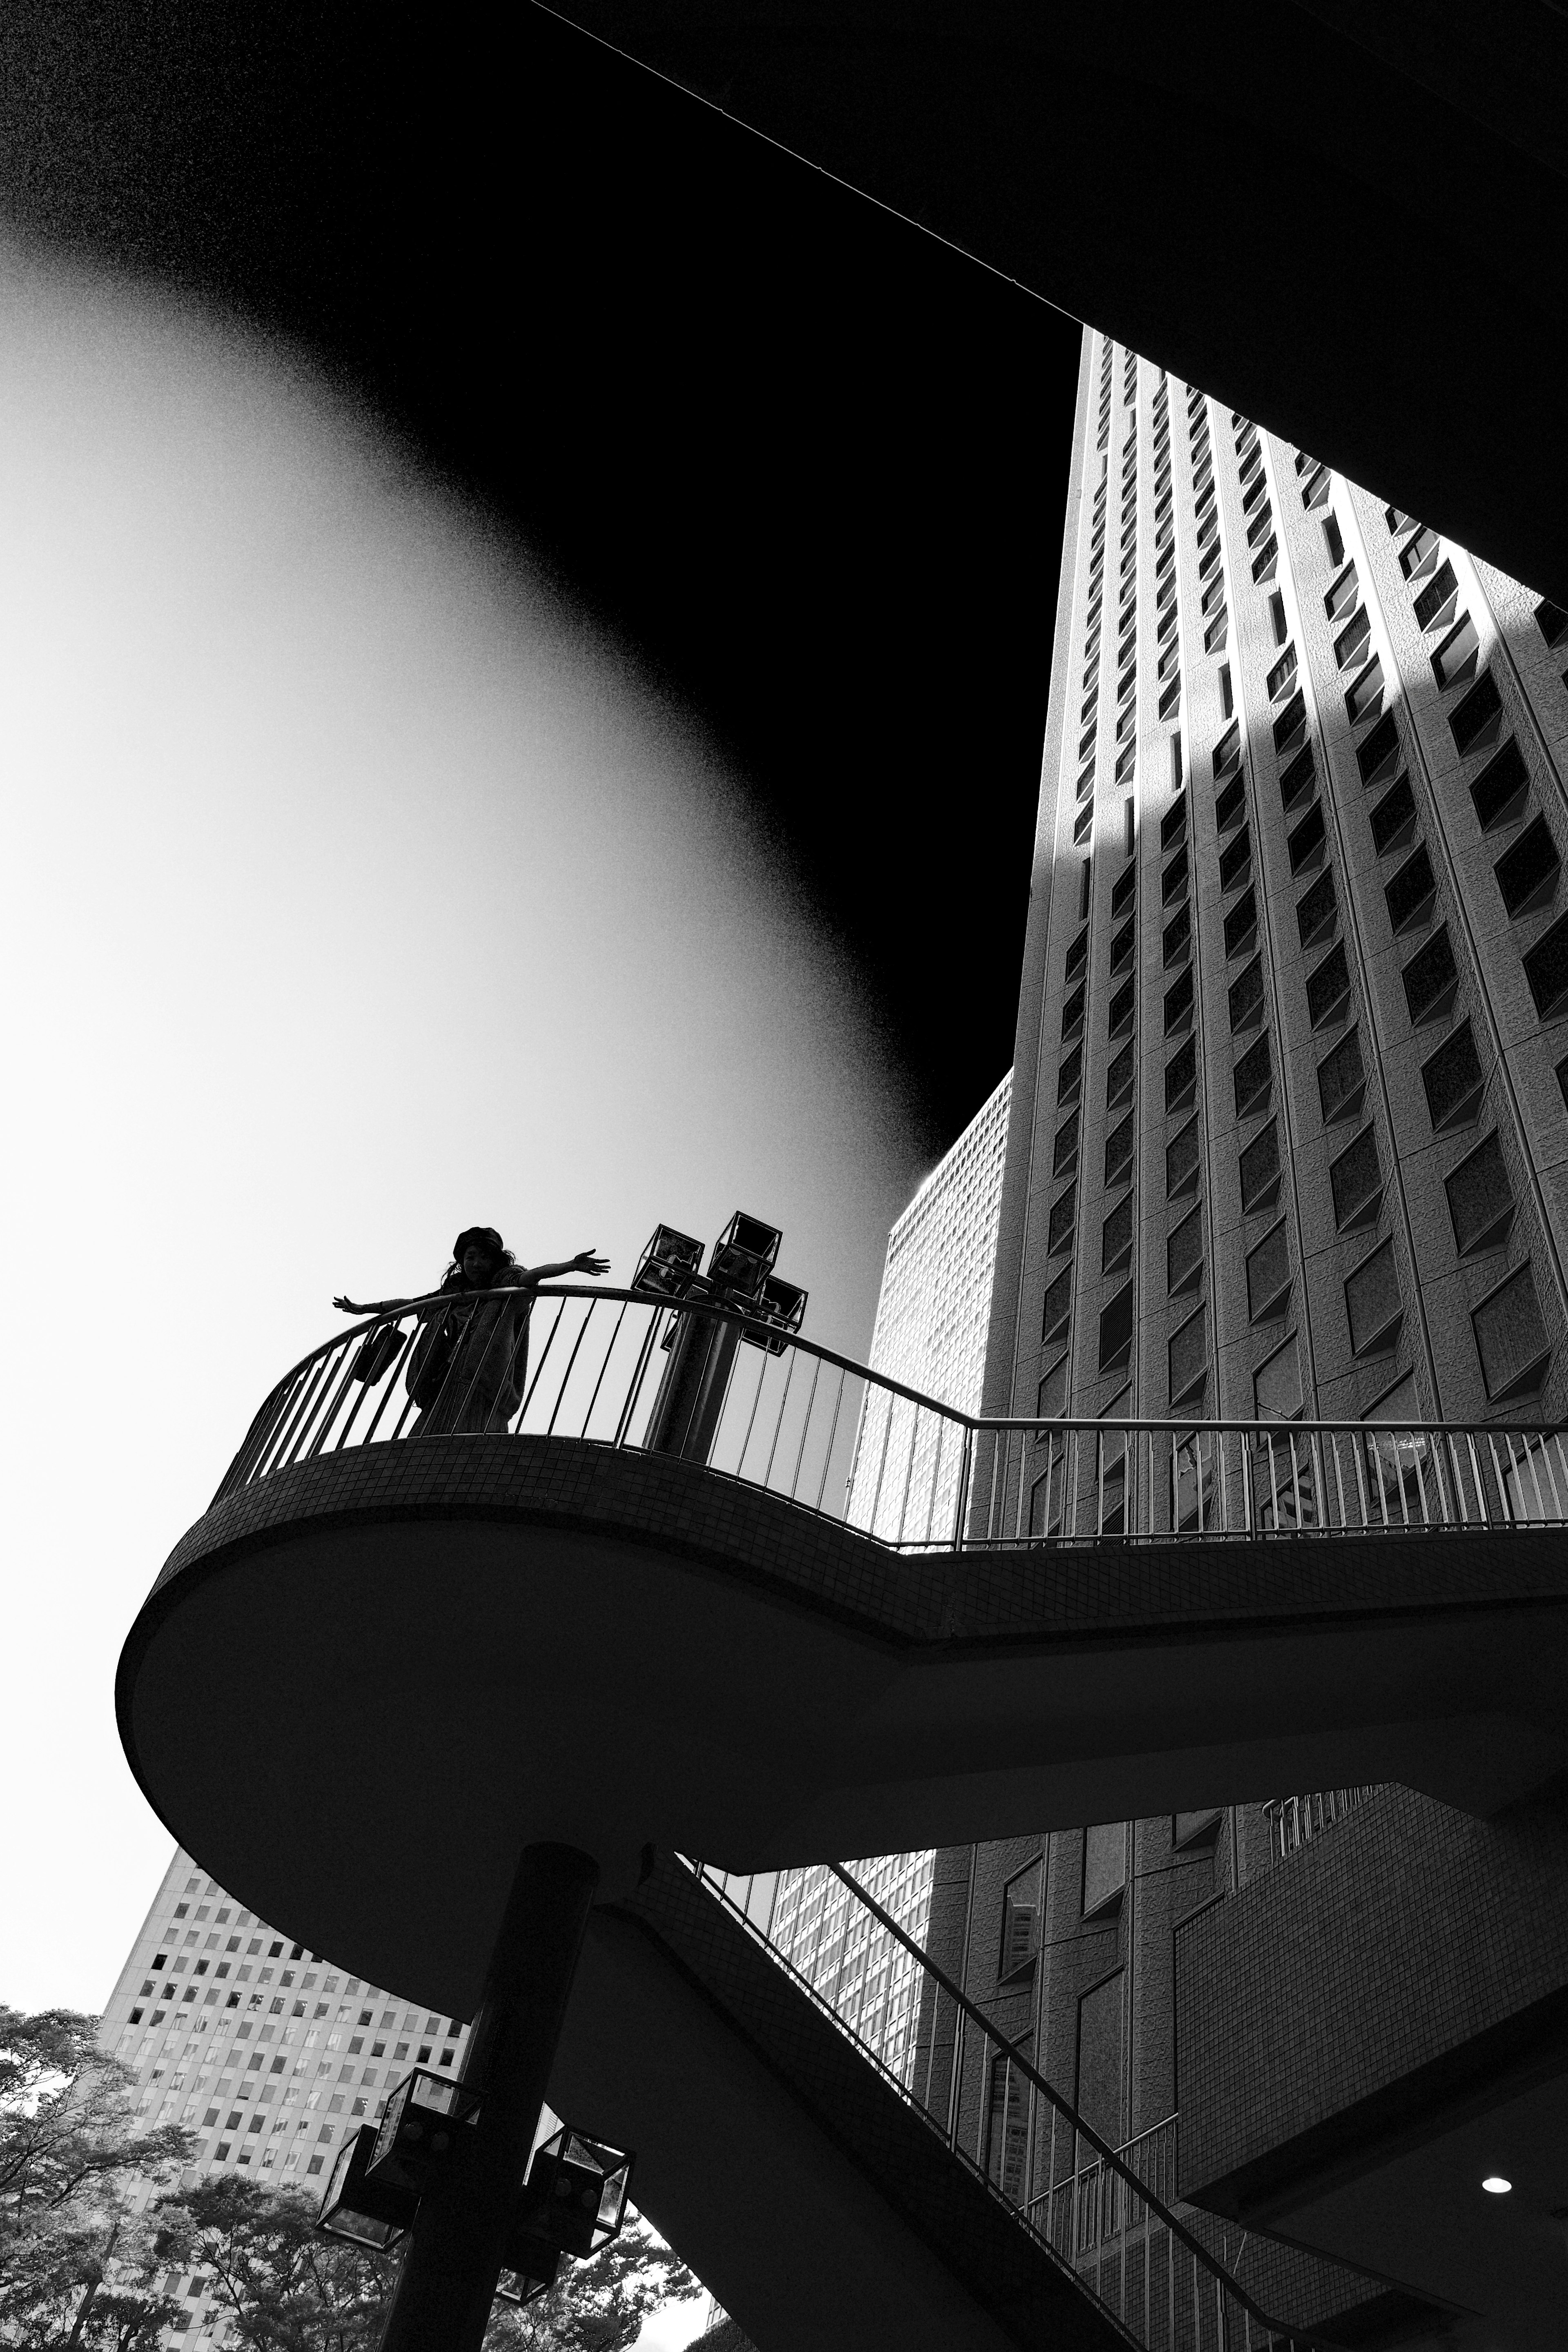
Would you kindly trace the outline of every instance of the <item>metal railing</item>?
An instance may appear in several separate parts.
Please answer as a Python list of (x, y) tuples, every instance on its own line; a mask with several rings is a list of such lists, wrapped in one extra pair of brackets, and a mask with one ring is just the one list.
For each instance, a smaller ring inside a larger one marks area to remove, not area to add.
[(1276, 1859), (1284, 1861), (1378, 1792), (1378, 1783), (1351, 1787), (1267, 1800), (1262, 1809), (1269, 1826)]
[(704, 1424), (700, 1458), (711, 1468), (863, 1530), (893, 1549), (1055, 1546), (1116, 1539), (1206, 1540), (1568, 1526), (1568, 1443), (1559, 1428), (1439, 1423), (1001, 1419), (963, 1414), (829, 1349), (727, 1310), (662, 1301), (636, 1292), (564, 1286), (427, 1297), (369, 1318), (306, 1356), (266, 1399), (218, 1491), (219, 1498), (279, 1470), (331, 1451), (442, 1433), (510, 1432), (638, 1449), (668, 1428), (658, 1407), (672, 1341), (686, 1318), (732, 1337), (716, 1415)]
[(876, 1932), (909, 1955), (921, 1975), (923, 2063), (910, 2082), (779, 1948), (763, 1925), (727, 1892), (724, 1874), (693, 1861), (687, 1866), (943, 2144), (1132, 2342), (1151, 2352), (1338, 2352), (1331, 2338), (1268, 2316), (1175, 2210), (1175, 2118), (1168, 2118), (1119, 2149), (1099, 2135), (1008, 2038), (841, 1865), (828, 1865), (875, 1922)]

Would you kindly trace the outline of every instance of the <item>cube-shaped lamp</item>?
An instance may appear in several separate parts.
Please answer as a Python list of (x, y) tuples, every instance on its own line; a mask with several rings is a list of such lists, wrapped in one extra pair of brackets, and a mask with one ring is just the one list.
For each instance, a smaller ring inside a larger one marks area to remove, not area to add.
[(567, 2253), (580, 2258), (590, 2254), (620, 2232), (624, 2219), (633, 2158), (630, 2154), (609, 2148), (564, 2126), (536, 2150), (529, 2171), (524, 2204), (530, 2225)]
[(416, 2192), (395, 2182), (369, 2180), (368, 2168), (377, 2137), (376, 2126), (365, 2124), (340, 2147), (324, 2190), (315, 2226), (324, 2232), (378, 2251), (388, 2251), (396, 2245), (412, 2223), (417, 2201)]
[(755, 1298), (776, 1261), (783, 1233), (739, 1212), (735, 1213), (715, 1244), (709, 1265), (709, 1280), (738, 1298)]
[(416, 2069), (388, 2095), (365, 2174), (367, 2184), (390, 2186), (417, 2196), (450, 2151), (456, 2131), (476, 2121), (479, 2104), (478, 2094), (460, 2084), (427, 2070)]
[(703, 1247), (700, 1241), (660, 1223), (646, 1246), (630, 1286), (635, 1290), (660, 1297), (680, 1297), (686, 1296), (699, 1277)]
[(562, 2252), (557, 2245), (528, 2222), (519, 2220), (509, 2238), (496, 2292), (504, 2299), (519, 2306), (531, 2302), (548, 2292), (558, 2273)]
[(772, 1328), (767, 1334), (749, 1328), (742, 1335), (745, 1341), (775, 1355), (782, 1354), (789, 1338), (800, 1330), (807, 1300), (806, 1291), (771, 1274), (764, 1279), (753, 1313)]

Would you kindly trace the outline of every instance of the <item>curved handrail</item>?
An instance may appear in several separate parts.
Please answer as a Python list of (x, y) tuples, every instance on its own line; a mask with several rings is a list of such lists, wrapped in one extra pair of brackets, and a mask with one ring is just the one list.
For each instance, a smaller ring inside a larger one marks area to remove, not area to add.
[[(1246, 1420), (1237, 1418), (1176, 1416), (1124, 1418), (1059, 1415), (1034, 1416), (975, 1414), (920, 1391), (874, 1368), (798, 1334), (791, 1334), (788, 1347), (975, 1433), (1165, 1433), (1184, 1437), (1195, 1431), (1246, 1433), (1374, 1433), (1379, 1429), (1434, 1436), (1471, 1434), (1488, 1424), (1439, 1421), (1382, 1423), (1352, 1420)], [(534, 1287), (466, 1293), (435, 1292), (404, 1301), (321, 1343), (281, 1377), (279, 1388), (333, 1349), (405, 1313), (470, 1307), (482, 1298), (581, 1298), (592, 1302), (616, 1301), (724, 1322), (758, 1336), (778, 1336), (773, 1326), (718, 1303), (659, 1298), (649, 1293), (603, 1285), (542, 1284)], [(1568, 1419), (1547, 1423), (1510, 1423), (1506, 1425), (1512, 1434), (1551, 1438), (1568, 1434)]]
[[(1568, 1444), (1562, 1425), (972, 1414), (848, 1357), (734, 1307), (579, 1282), (469, 1293), (434, 1292), (372, 1312), (300, 1360), (268, 1395), (218, 1491), (219, 1496), (321, 1452), (437, 1433), (505, 1432), (594, 1439), (615, 1447), (679, 1454), (904, 1549), (1058, 1543), (1568, 1526)], [(457, 1309), (445, 1367), (428, 1368), (437, 1328)], [(689, 1373), (701, 1351), (707, 1369), (674, 1409), (677, 1362)], [(656, 1358), (686, 1333), (662, 1378)]]
[[(1168, 2232), (1221, 2301), (1217, 2342), (1235, 2352), (1234, 2340), (1222, 2310), (1231, 2301), (1261, 2331), (1260, 2345), (1277, 2352), (1343, 2352), (1331, 2337), (1269, 2315), (1163, 2199), (1037, 2069), (1017, 2042), (1009, 2038), (840, 1864), (826, 1865), (887, 1938), (911, 1959), (915, 1968), (983, 2037), (981, 2077), (987, 2074), (990, 2052), (1005, 2058), (1073, 2133), (1120, 2179), (1126, 2193), (1125, 2230), (1141, 2226), (1141, 2206)], [(911, 2108), (940, 2134), (941, 2126), (933, 2111), (839, 2011), (826, 1992), (775, 1944), (771, 1935), (702, 1864), (688, 1860), (686, 1866), (820, 2008), (827, 2012)], [(1069, 2268), (1074, 2265), (1035, 2216), (1035, 2209), (1075, 2177), (1020, 2203), (995, 2179), (980, 2152), (973, 2159), (959, 2145), (953, 2100), (946, 2137), (950, 2150), (977, 2172), (1021, 2226)], [(1075, 2269), (1074, 2273), (1123, 2328), (1131, 2326), (1126, 2309), (1118, 2309)]]

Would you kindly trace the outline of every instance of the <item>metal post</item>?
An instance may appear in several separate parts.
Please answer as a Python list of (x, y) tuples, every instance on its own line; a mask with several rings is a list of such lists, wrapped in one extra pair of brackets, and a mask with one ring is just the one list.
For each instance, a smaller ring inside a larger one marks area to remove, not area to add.
[(717, 1434), (740, 1342), (740, 1327), (730, 1319), (683, 1310), (643, 1443), (647, 1451), (706, 1464)]
[(459, 2077), (482, 2095), (479, 2120), (455, 2136), (454, 2161), (420, 2200), (381, 2344), (381, 2352), (479, 2352), (489, 2318), (496, 2284), (549, 2080), (599, 1870), (592, 1857), (569, 1846), (543, 1843), (524, 1849), (509, 1898)]

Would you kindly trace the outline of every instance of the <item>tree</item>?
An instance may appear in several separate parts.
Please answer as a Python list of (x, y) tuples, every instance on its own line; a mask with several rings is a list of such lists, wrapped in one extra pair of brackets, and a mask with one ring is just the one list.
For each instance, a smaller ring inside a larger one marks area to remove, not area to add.
[(156, 2211), (159, 2253), (182, 2266), (210, 2271), (216, 2298), (233, 2316), (238, 2339), (257, 2352), (373, 2352), (379, 2339), (395, 2274), (395, 2266), (371, 2251), (315, 2231), (315, 2202), (293, 2190), (270, 2190), (234, 2174), (225, 2174), (161, 2200)]
[(624, 2231), (587, 2262), (563, 2262), (556, 2284), (540, 2299), (520, 2307), (497, 2301), (485, 2339), (485, 2352), (618, 2352), (634, 2343), (645, 2319), (663, 2303), (690, 2299), (701, 2293), (700, 2285), (681, 2260), (638, 2215), (629, 2220)]
[(126, 2192), (135, 2178), (160, 2179), (195, 2153), (195, 2138), (177, 2126), (137, 2133), (130, 2071), (98, 2049), (96, 2020), (61, 2009), (27, 2016), (0, 2004), (0, 2343), (75, 2347), (109, 2340), (95, 2312), (100, 2294), (118, 2294), (124, 2306), (113, 2325), (148, 2342), (152, 2320), (134, 2319), (132, 2304), (158, 2304), (135, 2287), (151, 2256), (145, 2228), (129, 2210)]
[[(375, 2352), (396, 2280), (396, 2260), (315, 2232), (313, 2203), (297, 2192), (268, 2190), (231, 2173), (162, 2200), (155, 2215), (162, 2260), (210, 2273), (216, 2298), (234, 2318), (236, 2335), (253, 2352)], [(521, 2309), (498, 2300), (485, 2341), (487, 2352), (617, 2352), (633, 2342), (647, 2313), (667, 2300), (695, 2296), (701, 2290), (683, 2263), (639, 2219), (588, 2263), (563, 2262), (557, 2284), (547, 2294)]]

